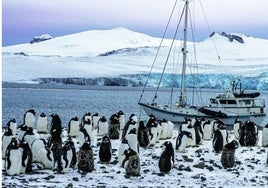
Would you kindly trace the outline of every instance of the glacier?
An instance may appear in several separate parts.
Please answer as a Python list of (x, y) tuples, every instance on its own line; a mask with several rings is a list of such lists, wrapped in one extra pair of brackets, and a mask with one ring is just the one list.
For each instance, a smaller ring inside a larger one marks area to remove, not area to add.
[[(4, 47), (2, 49), (2, 82), (6, 83), (65, 84), (92, 85), (119, 86), (143, 86), (145, 83), (161, 39), (152, 37), (144, 34), (135, 32), (124, 28), (116, 28), (111, 30), (94, 30), (53, 38), (37, 43), (29, 43)], [(238, 78), (242, 81), (244, 89), (259, 90), (268, 90), (268, 40), (256, 38), (242, 34), (235, 33), (215, 32), (204, 41), (193, 43), (189, 41), (188, 55), (191, 60), (193, 57), (193, 52), (195, 49), (198, 63), (190, 64), (187, 68), (186, 87), (190, 87), (197, 86), (201, 88), (220, 88), (229, 87), (231, 81)], [(159, 53), (158, 58), (147, 85), (150, 87), (156, 87), (164, 65), (171, 40), (165, 39)], [(181, 73), (180, 69), (174, 67), (174, 62), (171, 61), (167, 67), (165, 76), (164, 76), (160, 86), (165, 87), (180, 87), (180, 83), (181, 75), (174, 72)], [(176, 41), (177, 46), (174, 54), (179, 56), (181, 47), (181, 40)], [(216, 53), (213, 41), (217, 46)]]

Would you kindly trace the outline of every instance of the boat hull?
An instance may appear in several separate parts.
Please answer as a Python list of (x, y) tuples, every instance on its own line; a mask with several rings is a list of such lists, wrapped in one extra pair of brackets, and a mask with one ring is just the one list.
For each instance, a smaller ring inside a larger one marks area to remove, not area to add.
[[(141, 106), (148, 116), (152, 113), (156, 118), (158, 120), (166, 119), (175, 123), (179, 123), (179, 124), (183, 122), (184, 118), (194, 118), (198, 116), (199, 117), (204, 117), (205, 119), (212, 120), (216, 118), (216, 116), (210, 115), (205, 114), (199, 111), (198, 108), (194, 107), (186, 107), (174, 109), (164, 108), (159, 106), (147, 104), (148, 103), (139, 103), (140, 107)], [(257, 125), (262, 127), (263, 125), (262, 124), (264, 120), (265, 116), (265, 114), (256, 115), (248, 114), (243, 114), (241, 115), (238, 114), (234, 115), (229, 115), (226, 117), (218, 118), (222, 121), (227, 125), (233, 125), (235, 120), (238, 118), (243, 122), (247, 121), (249, 120), (253, 122)]]

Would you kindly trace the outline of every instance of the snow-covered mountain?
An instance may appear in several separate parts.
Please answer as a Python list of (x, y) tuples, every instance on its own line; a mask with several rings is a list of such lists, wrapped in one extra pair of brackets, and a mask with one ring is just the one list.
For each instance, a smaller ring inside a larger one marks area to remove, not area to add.
[[(129, 85), (138, 86), (145, 82), (147, 73), (148, 73), (152, 64), (161, 39), (152, 37), (123, 28), (117, 28), (110, 30), (93, 30), (54, 38), (37, 43), (30, 43), (4, 47), (2, 48), (3, 64), (2, 68), (3, 72), (3, 82), (49, 83), (56, 82), (70, 84), (115, 85)], [(208, 87), (217, 88), (221, 85), (241, 76), (244, 83), (249, 89), (268, 89), (268, 40), (255, 38), (241, 34), (227, 34), (222, 32), (216, 33), (207, 39), (194, 45), (190, 42), (189, 53), (189, 60), (193, 58), (193, 50), (197, 51), (197, 58), (198, 64), (190, 64), (187, 73), (200, 74), (200, 87)], [(171, 40), (164, 40), (160, 53), (153, 71), (153, 79), (149, 82), (152, 86), (156, 84), (165, 62)], [(174, 63), (172, 61), (166, 69), (168, 74), (164, 77), (162, 86), (171, 85), (171, 80), (176, 79), (178, 83), (181, 76), (174, 76)], [(178, 40), (176, 50), (172, 50), (175, 54), (179, 54), (181, 50), (181, 41)], [(189, 78), (188, 86), (194, 85)], [(194, 72), (193, 68), (198, 66), (198, 71)]]

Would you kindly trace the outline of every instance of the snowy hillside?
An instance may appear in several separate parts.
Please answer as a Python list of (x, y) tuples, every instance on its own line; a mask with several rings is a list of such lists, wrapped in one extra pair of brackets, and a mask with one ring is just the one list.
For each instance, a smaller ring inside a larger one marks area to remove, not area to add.
[[(30, 44), (30, 43), (11, 46), (3, 47), (3, 82), (46, 83), (56, 82), (61, 83), (101, 85), (131, 85), (135, 86), (140, 85), (145, 81), (146, 74), (148, 73), (153, 62), (156, 51), (161, 39), (151, 37), (147, 35), (131, 31), (124, 28), (117, 28), (110, 30), (96, 30), (83, 32), (50, 39), (42, 42)], [(235, 78), (242, 77), (246, 86), (250, 89), (268, 89), (268, 40), (260, 39), (240, 34), (235, 34), (243, 39), (244, 44), (236, 40), (230, 41), (230, 38), (217, 33), (203, 41), (189, 47), (189, 59), (193, 59), (193, 48), (197, 49), (198, 71), (193, 73), (202, 74), (201, 80), (203, 80), (200, 86), (215, 88), (222, 84), (223, 80), (229, 84), (228, 77)], [(165, 40), (155, 67), (153, 70), (155, 79), (151, 81), (152, 85), (156, 83), (165, 62), (171, 40)], [(172, 75), (174, 69), (172, 61), (166, 70), (170, 74), (165, 77), (162, 86), (170, 85), (170, 79), (173, 79)], [(218, 62), (218, 57), (212, 41), (212, 37), (215, 43), (222, 62)], [(177, 46), (175, 54), (181, 51), (181, 41), (176, 41)], [(190, 65), (187, 73), (193, 72), (191, 68), (196, 67), (196, 65)], [(187, 84), (190, 88), (191, 83)]]

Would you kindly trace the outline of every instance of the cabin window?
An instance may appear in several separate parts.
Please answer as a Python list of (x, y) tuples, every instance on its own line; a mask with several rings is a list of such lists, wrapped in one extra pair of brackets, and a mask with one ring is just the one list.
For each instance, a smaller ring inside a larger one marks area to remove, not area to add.
[(246, 105), (250, 105), (251, 103), (251, 101), (249, 100), (243, 100), (243, 101)]
[(236, 104), (236, 101), (234, 100), (228, 100), (228, 102), (227, 100), (228, 104)]
[(215, 99), (210, 99), (211, 104), (218, 104), (217, 100)]
[(227, 102), (227, 100), (220, 100), (220, 104), (226, 104)]

